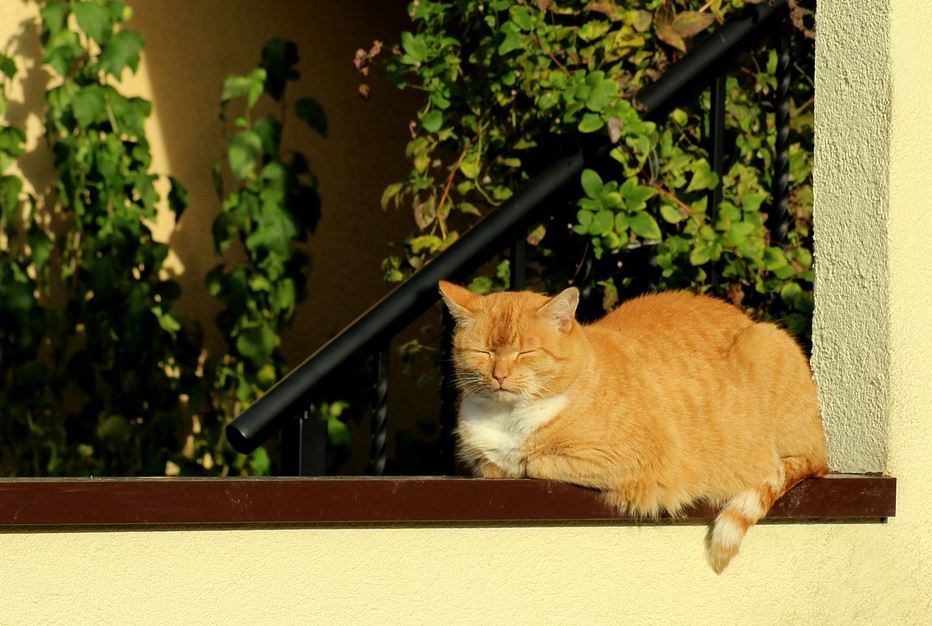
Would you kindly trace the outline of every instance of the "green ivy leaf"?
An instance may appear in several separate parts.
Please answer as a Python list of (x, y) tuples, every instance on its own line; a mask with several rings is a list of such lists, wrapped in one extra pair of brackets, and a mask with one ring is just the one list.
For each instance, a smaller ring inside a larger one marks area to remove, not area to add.
[(581, 184), (586, 195), (593, 199), (597, 199), (600, 197), (603, 187), (603, 181), (597, 172), (591, 169), (586, 169), (582, 172), (581, 179)]
[(409, 247), (414, 254), (419, 254), (423, 252), (433, 253), (442, 249), (444, 241), (436, 235), (427, 234), (412, 238), (408, 243)]
[(266, 43), (261, 52), (261, 69), (266, 75), (264, 86), (266, 92), (276, 101), (282, 101), (287, 82), (299, 79), (299, 73), (294, 67), (299, 61), (298, 51), (295, 43), (281, 38), (275, 38)]
[(253, 361), (262, 362), (268, 360), (278, 347), (280, 343), (278, 335), (266, 325), (258, 325), (243, 329), (237, 338), (235, 343), (237, 351), (244, 357)]
[(687, 218), (686, 216), (680, 208), (668, 202), (660, 202), (660, 210), (661, 216), (667, 223), (676, 224)]
[(102, 88), (98, 85), (90, 85), (78, 91), (74, 96), (73, 105), (73, 111), (75, 118), (80, 126), (87, 128), (96, 123), (103, 121), (107, 119), (107, 103)]
[(530, 10), (525, 6), (519, 5), (515, 5), (510, 7), (509, 11), (510, 19), (521, 29), (525, 31), (531, 30), (533, 26)]
[(265, 70), (261, 68), (256, 68), (246, 75), (229, 75), (224, 82), (221, 98), (221, 103), (223, 104), (240, 97), (246, 96), (247, 100), (247, 108), (252, 109), (262, 95), (267, 75)]
[(586, 105), (590, 110), (598, 112), (604, 111), (618, 95), (618, 85), (613, 79), (602, 79), (597, 82), (590, 92)]
[(72, 9), (79, 25), (82, 30), (95, 41), (99, 44), (103, 44), (110, 38), (112, 31), (112, 25), (110, 16), (108, 12), (105, 8), (93, 1), (85, 1), (72, 4)]
[(685, 126), (688, 120), (688, 115), (684, 110), (680, 108), (676, 108), (670, 112), (669, 118), (678, 126)]
[(587, 42), (591, 42), (599, 39), (607, 33), (611, 26), (610, 23), (599, 20), (593, 20), (585, 23), (578, 31), (578, 36), (583, 40)]
[(794, 297), (793, 302), (794, 308), (803, 313), (811, 319), (811, 316), (814, 310), (814, 299), (812, 293), (807, 291), (802, 291)]
[(768, 270), (775, 271), (788, 266), (785, 254), (781, 248), (774, 246), (769, 246), (764, 250), (763, 261), (765, 266)]
[(423, 36), (413, 34), (406, 31), (401, 34), (402, 47), (405, 53), (402, 59), (403, 62), (414, 65), (419, 64), (426, 60), (429, 52)]
[(71, 31), (63, 30), (57, 34), (43, 52), (42, 62), (50, 65), (60, 76), (67, 76), (75, 62), (85, 54), (84, 48), (80, 45), (77, 34)]
[(741, 199), (742, 210), (745, 212), (759, 212), (761, 204), (769, 197), (769, 194), (764, 192), (753, 192), (744, 194)]
[(784, 303), (791, 306), (795, 297), (802, 292), (801, 286), (795, 282), (788, 282), (780, 289), (780, 296)]
[(612, 230), (614, 225), (614, 214), (609, 210), (604, 209), (597, 212), (593, 218), (589, 228), (589, 233), (593, 235), (602, 235)]
[(260, 446), (249, 455), (249, 462), (254, 476), (267, 476), (271, 474), (271, 463), (269, 455), (265, 448)]
[(47, 28), (51, 37), (53, 38), (65, 29), (69, 12), (69, 6), (64, 4), (56, 3), (52, 4), (50, 3), (40, 9), (40, 15), (45, 28)]
[(236, 180), (243, 180), (252, 176), (262, 154), (262, 141), (257, 133), (250, 131), (239, 131), (232, 136), (228, 153), (228, 160), (230, 168)]
[(713, 189), (719, 184), (718, 176), (711, 169), (708, 163), (705, 159), (700, 159), (696, 163), (691, 180), (687, 188), (687, 192), (709, 189)]
[(282, 123), (275, 117), (270, 115), (259, 119), (253, 125), (252, 130), (260, 137), (263, 151), (266, 155), (273, 157), (277, 157), (279, 153), (282, 128)]
[(111, 38), (107, 43), (103, 45), (99, 60), (101, 69), (119, 79), (124, 68), (129, 67), (134, 74), (138, 68), (140, 55), (144, 45), (144, 40), (137, 32), (130, 30), (122, 30)]
[(302, 98), (295, 102), (295, 114), (302, 120), (312, 129), (317, 131), (323, 137), (327, 137), (327, 118), (322, 106), (315, 100), (311, 98)]
[(706, 264), (716, 256), (717, 250), (714, 245), (708, 244), (700, 244), (690, 252), (689, 260), (692, 265), (697, 266)]
[(479, 154), (477, 150), (471, 150), (461, 162), (459, 168), (463, 175), (470, 179), (476, 179), (478, 176), (480, 171)]
[(159, 325), (163, 330), (169, 333), (175, 333), (181, 329), (181, 325), (175, 317), (169, 313), (164, 312), (161, 307), (157, 306), (150, 309), (150, 310), (156, 317)]
[(591, 223), (595, 214), (591, 211), (587, 210), (581, 210), (577, 212), (577, 219), (578, 225), (574, 227), (574, 231), (580, 234), (588, 234)]
[(269, 303), (276, 312), (284, 312), (289, 315), (293, 313), (295, 305), (297, 301), (297, 291), (294, 281), (290, 279), (285, 279), (277, 282), (272, 288)]
[(397, 207), (398, 201), (398, 195), (403, 187), (403, 183), (399, 182), (397, 183), (393, 183), (387, 186), (383, 192), (380, 202), (382, 209), (386, 209), (389, 202), (393, 199), (395, 199)]
[(421, 119), (421, 123), (424, 129), (431, 133), (435, 133), (441, 128), (443, 121), (443, 115), (441, 111), (437, 110), (433, 110), (426, 114)]
[(17, 68), (13, 59), (1, 53), (0, 54), (0, 70), (6, 77), (11, 79), (14, 78), (17, 72)]
[(646, 208), (646, 204), (647, 200), (659, 194), (656, 188), (638, 184), (637, 179), (633, 177), (627, 179), (620, 188), (620, 192), (625, 201), (627, 208), (630, 212), (639, 212)]
[(642, 238), (650, 240), (659, 240), (662, 236), (659, 226), (653, 216), (643, 211), (628, 216), (628, 222), (629, 226), (634, 233)]
[(600, 130), (605, 124), (602, 117), (594, 113), (585, 113), (577, 128), (581, 133), (591, 133)]
[(486, 276), (480, 276), (473, 279), (468, 286), (469, 290), (479, 294), (487, 294), (491, 292), (493, 287), (492, 279)]
[[(21, 179), (15, 176), (4, 175), (0, 177), (0, 218), (6, 217), (8, 224), (14, 223), (17, 218), (19, 206), (19, 196), (22, 190), (23, 184)], [(3, 159), (0, 157), (0, 166), (3, 166)]]
[(51, 238), (42, 230), (35, 228), (29, 230), (27, 237), (27, 241), (29, 245), (33, 262), (37, 270), (42, 270), (45, 266), (54, 248), (54, 244)]
[(506, 22), (502, 29), (505, 34), (505, 36), (498, 48), (498, 54), (504, 56), (514, 51), (523, 49), (524, 45), (524, 39), (517, 25), (512, 22)]

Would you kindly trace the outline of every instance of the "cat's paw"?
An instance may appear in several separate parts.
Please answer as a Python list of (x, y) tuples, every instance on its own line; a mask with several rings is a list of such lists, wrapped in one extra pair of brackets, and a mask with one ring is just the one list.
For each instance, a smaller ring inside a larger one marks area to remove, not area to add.
[(496, 464), (487, 461), (483, 461), (478, 464), (475, 470), (478, 477), (486, 479), (503, 479), (508, 477), (504, 470)]

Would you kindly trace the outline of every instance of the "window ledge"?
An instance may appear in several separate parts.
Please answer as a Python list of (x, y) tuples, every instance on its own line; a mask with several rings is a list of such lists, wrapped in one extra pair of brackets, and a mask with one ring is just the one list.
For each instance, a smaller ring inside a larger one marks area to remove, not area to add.
[[(654, 521), (617, 515), (591, 490), (555, 482), (532, 480), (484, 480), (464, 478), (408, 477), (282, 478), (162, 478), (0, 479), (0, 528), (29, 527), (184, 525), (291, 525), (365, 523), (458, 523), (609, 521), (633, 523)], [(767, 519), (774, 521), (831, 521), (850, 520), (881, 521), (895, 514), (896, 479), (888, 476), (874, 475), (833, 474), (801, 483), (774, 505)], [(706, 522), (714, 516), (715, 508), (695, 505), (684, 512), (675, 522)]]

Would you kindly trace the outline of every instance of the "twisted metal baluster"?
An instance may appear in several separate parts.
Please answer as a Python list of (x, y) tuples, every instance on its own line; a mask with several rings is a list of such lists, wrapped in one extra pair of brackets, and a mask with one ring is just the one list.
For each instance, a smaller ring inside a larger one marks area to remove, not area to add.
[[(709, 195), (709, 209), (708, 213), (713, 227), (717, 219), (718, 212), (723, 196), (723, 179), (725, 171), (724, 160), (726, 85), (726, 76), (720, 75), (713, 80), (710, 91), (709, 138), (710, 143), (709, 147), (712, 168), (718, 178), (718, 183)], [(719, 271), (713, 266), (710, 271), (710, 279), (713, 291), (717, 291), (719, 280)]]
[(387, 461), (387, 443), (388, 425), (387, 416), (389, 365), (389, 346), (385, 344), (375, 355), (375, 379), (373, 403), (373, 413), (371, 431), (370, 468), (372, 474), (378, 476), (384, 475)]
[(775, 94), (775, 120), (776, 124), (775, 163), (773, 197), (773, 206), (770, 226), (773, 243), (784, 243), (792, 221), (788, 208), (789, 204), (789, 178), (790, 91), (791, 75), (790, 35), (784, 22), (778, 26), (778, 58), (776, 70), (777, 88)]

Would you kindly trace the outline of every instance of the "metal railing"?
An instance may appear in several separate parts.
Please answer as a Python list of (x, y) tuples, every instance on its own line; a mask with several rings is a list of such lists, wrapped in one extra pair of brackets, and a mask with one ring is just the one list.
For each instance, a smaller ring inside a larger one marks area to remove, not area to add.
[[(568, 185), (578, 182), (582, 170), (603, 158), (613, 147), (607, 139), (582, 144), (574, 153), (558, 159), (524, 185), (514, 196), (364, 313), (292, 371), (226, 427), (226, 435), (234, 449), (248, 454), (280, 429), (287, 428), (283, 437), (283, 471), (296, 475), (323, 474), (325, 430), (306, 411), (311, 391), (330, 373), (355, 356), (368, 352), (376, 356), (370, 472), (380, 476), (386, 469), (389, 340), (439, 299), (437, 281), (462, 279), (509, 245), (511, 252), (511, 289), (522, 289), (525, 275), (525, 241), (522, 230), (543, 213), (548, 199)], [(742, 17), (732, 20), (704, 39), (654, 83), (639, 92), (635, 103), (644, 119), (658, 119), (681, 101), (708, 86), (711, 91), (708, 141), (712, 168), (720, 179), (724, 174), (725, 71), (735, 55), (750, 47), (760, 34), (776, 32), (779, 43), (777, 71), (776, 114), (777, 137), (772, 212), (769, 218), (774, 242), (782, 240), (788, 231), (789, 125), (790, 60), (786, 21), (786, 0), (750, 5)], [(455, 396), (447, 364), (441, 389), (441, 442), (446, 469), (452, 469), (452, 431)], [(449, 351), (453, 325), (445, 313), (443, 348)], [(721, 200), (721, 185), (711, 192), (710, 205), (714, 213)]]

